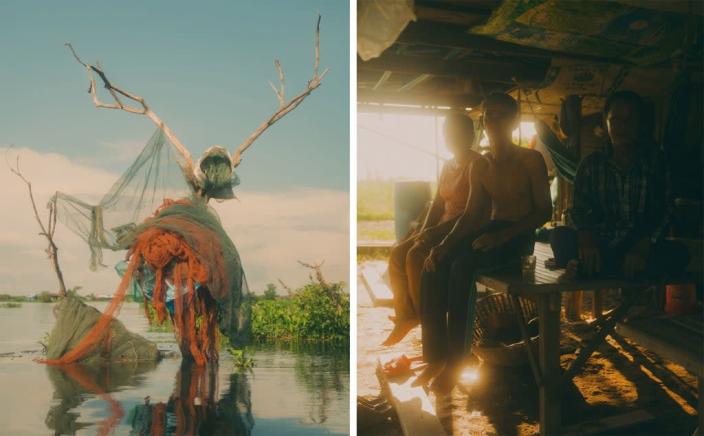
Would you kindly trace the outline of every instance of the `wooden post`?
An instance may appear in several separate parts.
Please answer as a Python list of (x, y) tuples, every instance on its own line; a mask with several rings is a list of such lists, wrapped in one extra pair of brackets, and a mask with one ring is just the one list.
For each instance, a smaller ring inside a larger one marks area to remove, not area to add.
[(566, 313), (566, 317), (568, 321), (580, 321), (583, 308), (583, 291), (576, 291), (567, 293), (566, 300), (566, 308), (565, 306)]
[(592, 307), (593, 313), (594, 318), (597, 319), (601, 317), (603, 313), (603, 290), (594, 290), (593, 293)]
[(698, 377), (698, 425), (697, 429), (695, 433), (697, 435), (704, 435), (704, 377)]
[(552, 293), (550, 294), (540, 294), (538, 298), (539, 330), (539, 362), (541, 369), (543, 383), (539, 388), (539, 401), (540, 435), (551, 435), (560, 434), (561, 422), (561, 390), (560, 383), (561, 379), (560, 358), (560, 293)]

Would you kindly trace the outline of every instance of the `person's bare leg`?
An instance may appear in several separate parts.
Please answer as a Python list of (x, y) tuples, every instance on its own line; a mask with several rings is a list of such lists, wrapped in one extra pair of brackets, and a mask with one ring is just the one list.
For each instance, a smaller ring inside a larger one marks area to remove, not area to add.
[(403, 241), (392, 248), (389, 260), (388, 270), (391, 288), (393, 296), (393, 302), (396, 320), (410, 319), (415, 318), (415, 315), (412, 303), (408, 295), (408, 285), (406, 269), (406, 260), (407, 254), (413, 245), (413, 241)]
[(424, 369), (412, 383), (412, 387), (424, 386), (428, 384), (444, 370), (445, 364), (441, 362), (435, 363), (429, 363)]
[(386, 339), (381, 344), (385, 346), (390, 346), (396, 344), (404, 339), (407, 334), (415, 327), (419, 324), (419, 320), (415, 319), (404, 320), (400, 320), (396, 319), (395, 324), (393, 329)]
[(456, 385), (459, 378), (459, 369), (462, 367), (458, 364), (450, 364), (448, 363), (437, 376), (433, 381), (429, 389), (439, 394), (444, 395), (450, 394)]
[[(420, 297), (420, 292), (422, 278), (422, 274), (425, 261), (433, 245), (417, 243), (408, 251), (405, 261), (405, 268), (407, 276), (407, 292), (415, 313), (417, 317), (420, 317), (421, 310)], [(432, 244), (434, 241), (430, 241)]]

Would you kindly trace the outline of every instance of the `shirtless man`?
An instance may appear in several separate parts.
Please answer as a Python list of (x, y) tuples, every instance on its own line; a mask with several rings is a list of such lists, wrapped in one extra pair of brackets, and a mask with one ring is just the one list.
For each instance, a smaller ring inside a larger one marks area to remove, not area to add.
[[(512, 132), (519, 124), (518, 106), (513, 98), (504, 94), (492, 94), (485, 99), (483, 118), (490, 144), (490, 153), (475, 161), (470, 172), (470, 189), (466, 208), (449, 234), (431, 252), (426, 261), (421, 288), (421, 298), (423, 338), (423, 356), (428, 366), (416, 381), (416, 385), (426, 384), (434, 379), (431, 389), (448, 394), (456, 384), (463, 358), (469, 349), (476, 296), (475, 276), (481, 271), (519, 264), (521, 256), (531, 254), (533, 250), (535, 230), (550, 219), (552, 210), (546, 166), (543, 158), (539, 152), (512, 144)], [(489, 222), (483, 219), (491, 211)]]
[(469, 186), (469, 165), (481, 155), (471, 150), (474, 139), (474, 126), (472, 120), (464, 113), (451, 113), (447, 115), (444, 127), (445, 138), (454, 158), (444, 165), (438, 184), (438, 190), (422, 226), (418, 231), (392, 248), (388, 267), (394, 299), (395, 327), (383, 343), (387, 347), (401, 341), (411, 329), (420, 323), (420, 283), (423, 264), (431, 249), (447, 235), (454, 225), (458, 216), (464, 211), (467, 199)]

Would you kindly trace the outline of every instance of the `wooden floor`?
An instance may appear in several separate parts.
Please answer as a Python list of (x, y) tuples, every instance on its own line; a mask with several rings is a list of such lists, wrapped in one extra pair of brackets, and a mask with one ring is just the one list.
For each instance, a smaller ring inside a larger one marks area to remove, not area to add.
[(437, 417), (435, 408), (425, 390), (421, 387), (413, 387), (412, 383), (416, 377), (407, 377), (400, 379), (388, 379), (381, 370), (381, 362), (377, 361), (377, 374), (383, 390), (391, 400), (396, 412), (404, 435), (409, 436), (444, 435), (445, 431)]

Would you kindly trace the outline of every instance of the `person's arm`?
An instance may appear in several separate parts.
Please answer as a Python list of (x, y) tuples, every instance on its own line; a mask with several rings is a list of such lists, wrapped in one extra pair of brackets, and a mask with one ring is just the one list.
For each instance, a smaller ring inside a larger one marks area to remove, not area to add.
[(419, 233), (436, 226), (439, 222), (441, 218), (444, 211), (444, 201), (439, 194), (439, 187), (433, 200), (423, 223), (419, 230)]
[(579, 231), (597, 231), (599, 223), (603, 222), (601, 210), (596, 193), (596, 188), (593, 183), (594, 159), (588, 158), (580, 163), (575, 176), (573, 194), (573, 203), (570, 215), (573, 222)]
[(425, 268), (431, 271), (435, 270), (437, 264), (462, 237), (473, 231), (478, 230), (483, 223), (483, 218), (487, 216), (487, 209), (490, 213), (491, 205), (491, 199), (482, 182), (487, 163), (484, 159), (478, 159), (471, 165), (469, 176), (469, 192), (465, 209), (462, 214), (458, 217), (454, 225), (450, 231), (441, 242), (430, 251), (425, 263)]
[(544, 160), (540, 154), (536, 152), (527, 156), (526, 168), (529, 176), (529, 186), (533, 208), (529, 214), (506, 229), (480, 236), (473, 244), (473, 248), (480, 250), (488, 250), (504, 243), (523, 233), (534, 230), (540, 227), (552, 217), (552, 206), (546, 166)]
[(598, 247), (597, 236), (598, 227), (603, 215), (599, 204), (597, 192), (598, 188), (595, 184), (593, 175), (595, 159), (587, 158), (580, 163), (575, 177), (574, 184), (573, 206), (570, 212), (570, 216), (578, 231), (578, 257), (583, 266), (582, 271), (588, 275), (600, 270), (601, 259)]
[(458, 240), (472, 232), (478, 230), (483, 223), (483, 217), (487, 217), (487, 213), (491, 208), (491, 199), (483, 184), (483, 175), (487, 168), (487, 162), (483, 159), (478, 159), (472, 165), (469, 176), (469, 192), (465, 209), (456, 222), (453, 228), (443, 240), (441, 244), (451, 248)]

